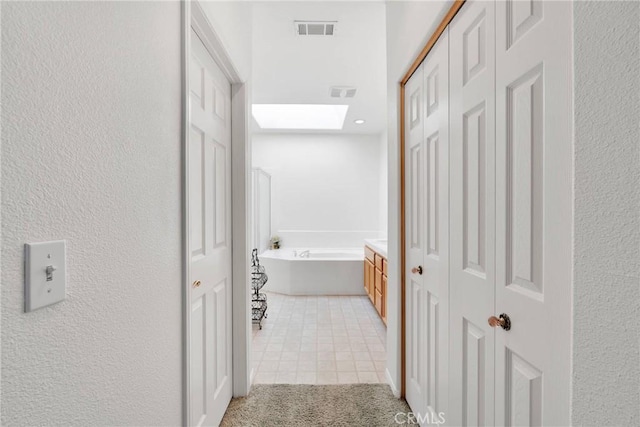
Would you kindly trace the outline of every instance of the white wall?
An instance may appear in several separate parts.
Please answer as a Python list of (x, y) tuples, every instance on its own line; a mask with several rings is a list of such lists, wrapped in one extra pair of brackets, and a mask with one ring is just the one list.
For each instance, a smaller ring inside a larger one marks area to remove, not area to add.
[[(258, 134), (253, 135), (253, 166), (261, 168), (272, 176), (272, 229), (275, 234), (286, 230), (313, 231), (367, 232), (368, 237), (378, 237), (380, 229), (380, 188), (384, 183), (380, 169), (380, 136), (369, 135)], [(356, 240), (357, 247), (363, 245), (362, 240)], [(291, 245), (284, 239), (283, 246)]]
[(379, 141), (380, 159), (378, 168), (380, 172), (379, 199), (379, 208), (380, 224), (379, 228), (382, 236), (386, 237), (388, 228), (388, 157), (388, 144), (387, 142), (388, 136), (386, 132), (379, 134)]
[(239, 74), (241, 79), (246, 82), (250, 79), (252, 66), (252, 22), (253, 6), (252, 2), (244, 1), (227, 1), (205, 0), (200, 2), (205, 13), (222, 44), (231, 59)]
[[(179, 425), (182, 420), (181, 330), (180, 121), (180, 4), (176, 2), (27, 2), (2, 4), (2, 297), (2, 425)], [(23, 313), (23, 244), (54, 239), (67, 239), (67, 300), (31, 313)]]
[(575, 78), (574, 101), (575, 116), (574, 235), (573, 390), (572, 423), (576, 425), (640, 425), (640, 133), (639, 129), (640, 107), (640, 2), (575, 2), (574, 7), (574, 56)]
[(390, 313), (397, 312), (397, 316), (387, 316), (387, 366), (394, 393), (399, 394), (400, 380), (400, 358), (401, 338), (399, 334), (400, 326), (400, 245), (400, 173), (398, 116), (399, 86), (400, 80), (437, 26), (449, 7), (449, 2), (437, 1), (422, 2), (414, 1), (394, 1), (386, 3), (387, 49), (388, 135), (388, 235), (389, 241), (388, 250), (389, 256), (387, 294), (387, 306)]

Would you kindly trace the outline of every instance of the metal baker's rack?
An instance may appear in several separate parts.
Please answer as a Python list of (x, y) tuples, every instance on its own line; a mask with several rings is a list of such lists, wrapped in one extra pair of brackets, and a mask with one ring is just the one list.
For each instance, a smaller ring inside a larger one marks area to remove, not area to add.
[(251, 280), (252, 292), (252, 299), (251, 303), (252, 311), (252, 319), (253, 323), (257, 323), (259, 325), (259, 329), (262, 329), (261, 321), (267, 317), (267, 297), (265, 293), (261, 293), (260, 291), (268, 281), (268, 277), (263, 266), (260, 265), (257, 249), (253, 249), (252, 252)]

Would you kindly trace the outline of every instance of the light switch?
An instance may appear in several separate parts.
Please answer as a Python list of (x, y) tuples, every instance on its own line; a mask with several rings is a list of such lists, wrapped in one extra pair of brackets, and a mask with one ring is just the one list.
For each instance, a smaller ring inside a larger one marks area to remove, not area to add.
[(66, 242), (62, 240), (48, 242), (25, 244), (25, 313), (56, 303), (65, 299), (66, 291)]

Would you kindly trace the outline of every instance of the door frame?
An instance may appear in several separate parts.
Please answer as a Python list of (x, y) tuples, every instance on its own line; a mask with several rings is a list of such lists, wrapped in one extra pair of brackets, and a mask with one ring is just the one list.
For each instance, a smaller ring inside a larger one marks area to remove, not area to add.
[(405, 208), (406, 204), (405, 185), (405, 138), (406, 134), (405, 125), (405, 87), (409, 80), (425, 59), (444, 31), (464, 4), (466, 0), (454, 0), (454, 2), (435, 30), (429, 38), (426, 44), (414, 60), (409, 68), (399, 83), (400, 89), (399, 114), (399, 122), (400, 136), (399, 140), (400, 172), (400, 282), (400, 296), (401, 308), (400, 313), (401, 337), (400, 370), (401, 374), (400, 383), (400, 396), (405, 398), (406, 392), (406, 282), (406, 238), (405, 233), (406, 229)]
[(250, 165), (249, 110), (250, 103), (248, 85), (242, 78), (229, 54), (198, 1), (188, 0), (181, 2), (181, 131), (182, 135), (181, 154), (182, 195), (181, 199), (182, 229), (182, 310), (183, 314), (182, 337), (182, 375), (183, 425), (190, 425), (190, 336), (191, 330), (190, 317), (191, 283), (189, 257), (190, 237), (188, 153), (190, 119), (189, 102), (189, 61), (191, 49), (191, 28), (195, 31), (214, 60), (231, 84), (231, 130), (232, 256), (232, 374), (233, 396), (243, 396), (248, 394), (250, 386), (250, 361), (251, 329), (249, 291), (250, 233)]

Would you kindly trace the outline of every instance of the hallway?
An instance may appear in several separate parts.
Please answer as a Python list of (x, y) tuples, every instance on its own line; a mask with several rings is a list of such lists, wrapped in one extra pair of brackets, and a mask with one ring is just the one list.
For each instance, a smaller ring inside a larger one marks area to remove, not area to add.
[[(442, 415), (446, 426), (640, 426), (640, 1), (387, 0), (377, 1), (175, 1), (1, 2), (0, 168), (1, 334), (0, 426), (218, 426), (229, 408), (242, 426), (375, 426), (400, 424), (393, 414)], [(268, 315), (260, 328), (252, 324), (253, 308), (251, 257), (254, 247), (265, 262)], [(385, 242), (384, 253), (374, 251), (367, 241)], [(252, 191), (268, 180), (270, 191)]]
[(331, 296), (327, 297), (293, 296), (269, 293), (268, 318), (264, 320), (262, 330), (253, 325), (252, 361), (255, 372), (254, 384), (337, 384), (360, 383), (386, 383), (385, 373), (386, 353), (386, 328), (372, 305), (366, 296)]

